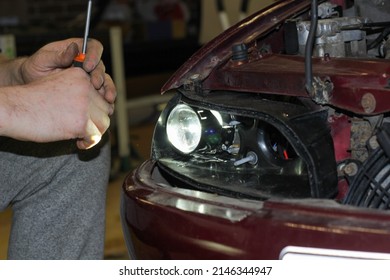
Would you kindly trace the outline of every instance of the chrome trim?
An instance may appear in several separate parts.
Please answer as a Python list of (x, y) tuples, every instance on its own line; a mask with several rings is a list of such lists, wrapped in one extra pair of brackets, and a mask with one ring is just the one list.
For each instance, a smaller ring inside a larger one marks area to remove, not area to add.
[(284, 260), (302, 260), (306, 259), (319, 260), (321, 259), (326, 260), (338, 259), (343, 260), (354, 260), (358, 259), (365, 260), (390, 260), (390, 254), (382, 253), (359, 251), (343, 250), (331, 249), (317, 248), (307, 247), (291, 246), (287, 246), (282, 250), (280, 254), (279, 259)]
[[(237, 222), (241, 221), (253, 213), (253, 210), (258, 210), (262, 208), (262, 202), (257, 201), (255, 206), (252, 201), (242, 201), (238, 199), (234, 199), (190, 190), (176, 190), (177, 193), (186, 193), (189, 197), (189, 198), (174, 196), (167, 193), (155, 192), (148, 196), (147, 200), (158, 205), (167, 206), (182, 210), (188, 212), (216, 217), (228, 220), (231, 222)], [(244, 206), (248, 209), (238, 209), (237, 206)], [(222, 205), (218, 203), (224, 203)]]

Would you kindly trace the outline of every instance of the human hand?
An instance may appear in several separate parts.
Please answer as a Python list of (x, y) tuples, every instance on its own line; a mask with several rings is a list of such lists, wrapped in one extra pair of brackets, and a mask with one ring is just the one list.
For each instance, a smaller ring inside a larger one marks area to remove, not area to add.
[[(22, 78), (25, 83), (30, 83), (51, 74), (60, 72), (67, 68), (71, 67), (74, 59), (82, 48), (82, 44), (83, 42), (81, 38), (73, 38), (47, 44), (25, 60), (21, 66), (21, 72)], [(116, 98), (116, 90), (113, 82), (110, 76), (105, 73), (105, 66), (101, 60), (101, 58), (103, 51), (103, 47), (101, 43), (94, 39), (89, 39), (88, 42), (85, 60), (83, 64), (83, 68), (91, 77), (91, 82), (96, 90), (104, 97), (106, 101), (113, 105)]]
[[(9, 104), (10, 112), (6, 123), (9, 126), (3, 134), (21, 140), (25, 140), (37, 142), (48, 142), (71, 139), (77, 139), (77, 146), (81, 149), (87, 149), (91, 147), (95, 144), (109, 127), (110, 121), (109, 115), (113, 114), (113, 109), (112, 104), (107, 101), (91, 83), (92, 77), (80, 68), (72, 67), (57, 73), (54, 73), (23, 86), (8, 88), (10, 92), (5, 99)], [(3, 88), (4, 92), (7, 88)]]

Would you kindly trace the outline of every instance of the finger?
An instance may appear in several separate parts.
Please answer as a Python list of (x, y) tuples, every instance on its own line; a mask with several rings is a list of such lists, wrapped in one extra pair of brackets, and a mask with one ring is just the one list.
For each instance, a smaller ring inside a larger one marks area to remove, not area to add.
[[(108, 105), (107, 109), (108, 113), (106, 114), (109, 116), (113, 115), (115, 107), (115, 104), (114, 103), (110, 104), (112, 103), (107, 103), (107, 107)], [(98, 93), (102, 95), (100, 96), (103, 96), (103, 93), (99, 93), (101, 92)]]
[(97, 107), (93, 110), (90, 113), (90, 118), (98, 129), (102, 134), (107, 130), (110, 125), (110, 118), (109, 116), (111, 104), (106, 103), (104, 109)]
[(105, 81), (105, 73), (106, 69), (105, 66), (102, 61), (100, 61), (94, 70), (90, 73), (91, 77), (91, 81), (94, 87), (94, 88), (98, 90), (102, 88)]
[(59, 67), (69, 67), (73, 62), (74, 58), (78, 55), (79, 51), (78, 45), (74, 42), (73, 42), (68, 45), (68, 47), (58, 56), (58, 60), (56, 61), (56, 65)]
[(100, 42), (96, 40), (91, 38), (92, 39), (88, 39), (87, 49), (86, 53), (86, 57), (84, 63), (84, 70), (89, 73), (93, 71), (97, 66), (101, 60), (101, 58), (103, 51), (103, 46)]
[(108, 115), (112, 114), (112, 104), (106, 101), (103, 96), (100, 93), (98, 94), (93, 95), (92, 99), (91, 103), (92, 102), (94, 110), (91, 110), (91, 111), (90, 115), (96, 117), (97, 119), (99, 118), (99, 114), (103, 114), (108, 116)]
[[(109, 116), (113, 115), (115, 107), (114, 101), (113, 103), (111, 103), (106, 100), (108, 105), (108, 116)], [(98, 91), (99, 93), (103, 98), (105, 94), (103, 87), (99, 90)]]
[(112, 104), (114, 104), (117, 96), (117, 93), (115, 85), (110, 75), (106, 74), (105, 77), (105, 81), (103, 87), (102, 86), (103, 91), (103, 95), (106, 101)]
[(86, 135), (84, 138), (77, 141), (77, 147), (80, 149), (84, 150), (92, 148), (94, 146), (99, 143), (102, 137), (102, 134), (97, 127), (92, 121), (93, 120), (88, 120), (86, 131)]

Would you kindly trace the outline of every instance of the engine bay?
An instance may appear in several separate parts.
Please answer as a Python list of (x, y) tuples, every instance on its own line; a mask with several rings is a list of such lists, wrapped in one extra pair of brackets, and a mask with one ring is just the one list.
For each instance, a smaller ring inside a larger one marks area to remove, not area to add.
[[(328, 2), (323, 3), (318, 6), (318, 18), (316, 37), (314, 47), (313, 56), (318, 57), (323, 57), (327, 56), (334, 57), (362, 57), (381, 58), (390, 59), (389, 49), (390, 43), (388, 36), (390, 32), (388, 19), (390, 11), (384, 1), (368, 1), (358, 0), (355, 5), (345, 10), (340, 9), (340, 7), (335, 4)], [(299, 45), (299, 54), (304, 55), (308, 34), (310, 29), (311, 21), (298, 21), (296, 26)], [(370, 8), (365, 6), (369, 4)], [(365, 11), (372, 11), (368, 13)]]
[[(389, 166), (389, 125), (388, 110), (384, 110), (381, 114), (372, 114), (377, 103), (377, 98), (367, 89), (360, 101), (365, 114), (352, 114), (347, 111), (341, 111), (331, 107), (324, 106), (328, 111), (329, 116), (328, 121), (331, 125), (335, 122), (340, 124), (339, 119), (343, 117), (350, 136), (343, 139), (335, 137), (335, 131), (341, 131), (333, 126), (334, 143), (336, 156), (342, 150), (345, 158), (337, 160), (337, 168), (339, 176), (339, 185), (343, 185), (343, 178), (347, 181), (348, 188), (342, 202), (347, 204), (372, 208), (389, 209), (389, 181), (390, 177)], [(357, 0), (348, 9), (342, 10), (336, 5), (329, 2), (322, 3), (318, 7), (318, 19), (312, 55), (321, 58), (336, 57), (356, 59), (388, 60), (390, 57), (389, 52), (390, 40), (390, 27), (388, 19), (390, 18), (390, 5), (387, 1)], [(310, 21), (302, 21), (297, 24), (299, 47), (299, 55), (305, 55), (304, 51), (307, 47), (310, 27), (314, 19)], [(388, 69), (376, 69), (373, 64), (374, 71), (388, 79)], [(388, 89), (388, 80), (384, 87)], [(339, 146), (344, 141), (344, 147)], [(339, 94), (333, 91), (332, 95)], [(363, 70), (361, 75), (366, 74)]]

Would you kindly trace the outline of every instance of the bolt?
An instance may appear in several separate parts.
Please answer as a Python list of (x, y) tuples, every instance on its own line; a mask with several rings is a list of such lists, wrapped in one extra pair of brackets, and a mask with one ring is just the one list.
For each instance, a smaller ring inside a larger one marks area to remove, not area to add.
[(358, 165), (356, 163), (352, 162), (344, 166), (343, 170), (345, 174), (349, 176), (353, 176), (357, 174), (358, 170)]
[(331, 60), (330, 54), (329, 53), (325, 53), (324, 56), (324, 60), (328, 62), (329, 61)]
[(376, 100), (374, 96), (370, 93), (365, 93), (367, 94), (364, 94), (361, 100), (361, 104), (366, 114), (367, 112), (368, 114), (374, 112), (376, 108)]
[(251, 151), (249, 152), (248, 152), (246, 157), (241, 159), (234, 162), (234, 166), (238, 166), (243, 164), (246, 163), (250, 163), (251, 165), (255, 165), (257, 163), (258, 159), (257, 154)]
[(200, 79), (200, 74), (194, 74), (189, 78), (193, 81), (195, 81)]
[(375, 150), (376, 149), (379, 147), (379, 142), (378, 144), (377, 138), (376, 136), (372, 136), (369, 140), (368, 143), (371, 149)]

